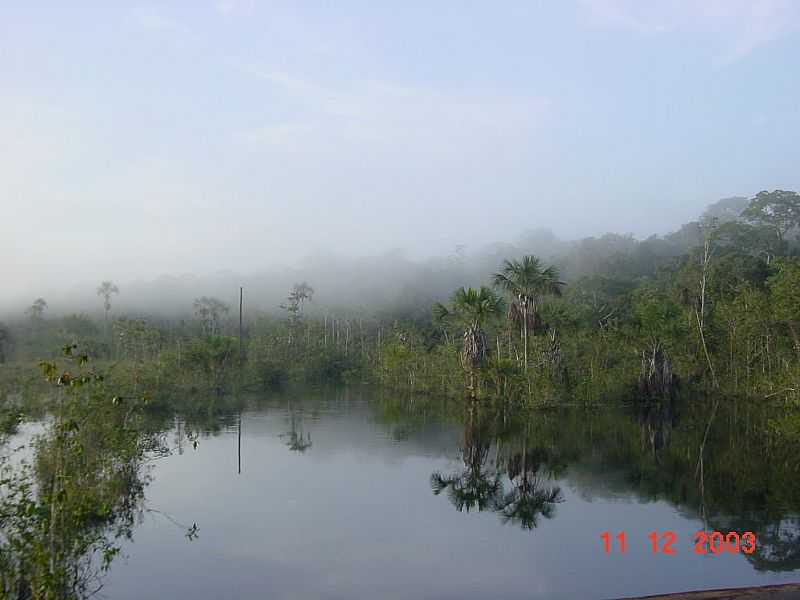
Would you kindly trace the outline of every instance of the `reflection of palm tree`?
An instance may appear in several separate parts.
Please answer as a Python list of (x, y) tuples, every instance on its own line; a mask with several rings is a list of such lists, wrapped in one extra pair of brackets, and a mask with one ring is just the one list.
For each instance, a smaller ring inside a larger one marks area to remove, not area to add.
[(303, 453), (312, 446), (312, 442), (310, 438), (310, 433), (303, 434), (302, 420), (298, 426), (298, 424), (294, 409), (290, 401), (289, 405), (290, 419), (290, 431), (280, 437), (289, 437), (287, 444), (290, 450)]
[(298, 433), (292, 430), (289, 435), (289, 442), (286, 443), (290, 450), (295, 451), (304, 452), (313, 445), (310, 439), (310, 432), (304, 439), (302, 432)]
[(439, 473), (432, 474), (430, 481), (433, 492), (436, 496), (446, 490), (451, 503), (460, 511), (475, 509), (480, 511), (493, 509), (498, 498), (502, 493), (502, 484), (497, 471), (487, 472), (485, 465), (491, 444), (491, 438), (479, 418), (475, 418), (475, 407), (470, 407), (465, 423), (464, 436), (464, 444), (461, 450), (461, 456), (465, 467), (463, 471), (446, 476)]
[(552, 518), (555, 514), (555, 504), (565, 501), (559, 486), (545, 486), (545, 481), (552, 479), (558, 467), (553, 468), (553, 461), (549, 451), (543, 448), (528, 449), (527, 433), (523, 439), (521, 451), (512, 454), (503, 460), (505, 472), (512, 487), (506, 493), (503, 483), (502, 473), (499, 469), (501, 452), (499, 438), (495, 447), (496, 457), (489, 470), (486, 465), (494, 437), (485, 420), (480, 419), (474, 403), (467, 411), (464, 429), (464, 441), (461, 454), (465, 469), (446, 476), (435, 472), (430, 479), (433, 494), (438, 495), (445, 490), (452, 504), (460, 511), (475, 509), (479, 511), (490, 510), (496, 512), (503, 522), (511, 522), (531, 531), (537, 526), (539, 517)]
[(431, 477), (431, 486), (435, 495), (439, 495), (443, 491), (447, 490), (448, 497), (453, 505), (460, 511), (475, 509), (482, 511), (493, 508), (497, 497), (502, 491), (502, 485), (497, 474), (490, 475), (482, 471), (475, 471), (469, 468), (462, 472), (444, 476), (439, 473), (434, 473)]
[(534, 477), (528, 480), (529, 486), (523, 487), (516, 486), (499, 500), (497, 504), (497, 511), (500, 515), (503, 522), (510, 522), (519, 524), (524, 529), (532, 530), (538, 526), (538, 519), (540, 515), (548, 519), (552, 518), (555, 514), (555, 504), (560, 503), (564, 500), (560, 487), (540, 487), (540, 478)]
[(555, 514), (555, 504), (564, 500), (559, 486), (546, 487), (542, 484), (545, 480), (541, 473), (542, 468), (548, 457), (547, 451), (540, 448), (527, 450), (527, 436), (523, 442), (522, 452), (514, 455), (508, 461), (508, 476), (514, 488), (497, 501), (496, 509), (504, 522), (513, 522), (528, 530), (534, 529), (538, 524), (538, 517), (552, 518)]

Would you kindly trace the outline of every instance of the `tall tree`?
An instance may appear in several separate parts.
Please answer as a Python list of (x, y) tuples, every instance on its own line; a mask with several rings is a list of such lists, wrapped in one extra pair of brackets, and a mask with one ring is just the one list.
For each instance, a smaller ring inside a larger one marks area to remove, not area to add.
[(768, 281), (775, 317), (787, 324), (796, 350), (800, 355), (800, 336), (798, 332), (797, 322), (800, 318), (800, 259), (794, 258), (776, 260), (777, 271)]
[(296, 304), (299, 308), (299, 314), (302, 315), (305, 302), (307, 301), (311, 301), (314, 293), (314, 289), (304, 281), (299, 284), (294, 284), (289, 296), (289, 301)]
[(715, 229), (713, 237), (715, 242), (724, 253), (739, 253), (761, 258), (769, 265), (773, 256), (780, 254), (783, 249), (781, 241), (772, 227), (762, 224), (752, 224), (734, 221), (730, 221), (721, 224)]
[(293, 341), (298, 327), (302, 319), (304, 305), (306, 301), (311, 301), (315, 290), (305, 282), (294, 284), (287, 298), (287, 302), (279, 306), (289, 312), (289, 323), (290, 327), (289, 340), (290, 345)]
[(36, 299), (26, 311), (29, 315), (30, 313), (32, 319), (37, 320), (43, 318), (44, 311), (48, 306), (47, 302), (42, 298), (40, 297)]
[(11, 342), (11, 336), (9, 331), (7, 327), (4, 323), (0, 322), (0, 364), (5, 362), (7, 358), (8, 352), (8, 348)]
[(306, 301), (311, 301), (315, 290), (305, 282), (294, 284), (287, 298), (287, 302), (279, 306), (289, 312), (290, 321), (297, 322), (302, 317), (304, 305)]
[(223, 302), (216, 298), (203, 296), (194, 300), (193, 306), (195, 310), (195, 314), (200, 321), (204, 335), (209, 335), (213, 336), (218, 334), (220, 330), (220, 322), (223, 316), (229, 312), (229, 307)]
[(108, 280), (101, 282), (97, 289), (97, 295), (103, 297), (104, 319), (106, 333), (108, 328), (107, 324), (108, 320), (108, 316), (111, 309), (111, 295), (119, 293), (119, 288), (112, 282)]
[(776, 190), (771, 192), (761, 191), (751, 200), (749, 206), (742, 212), (742, 216), (749, 221), (770, 226), (782, 244), (788, 232), (800, 226), (800, 194), (793, 191)]
[(453, 322), (464, 329), (461, 359), (462, 365), (469, 375), (469, 389), (474, 391), (474, 373), (483, 362), (486, 357), (487, 344), (484, 329), (490, 320), (501, 315), (504, 308), (504, 301), (489, 288), (482, 285), (478, 291), (473, 288), (462, 288), (456, 291), (451, 298), (450, 308), (438, 302), (434, 306), (434, 317), (441, 322)]
[(535, 327), (537, 316), (537, 303), (542, 296), (549, 295), (560, 295), (564, 284), (560, 279), (558, 270), (552, 266), (545, 268), (539, 259), (534, 256), (526, 255), (520, 260), (505, 260), (501, 271), (493, 275), (493, 282), (495, 286), (501, 289), (511, 297), (508, 314), (509, 320), (521, 324), (523, 342), (524, 368), (528, 368), (528, 340), (529, 330)]

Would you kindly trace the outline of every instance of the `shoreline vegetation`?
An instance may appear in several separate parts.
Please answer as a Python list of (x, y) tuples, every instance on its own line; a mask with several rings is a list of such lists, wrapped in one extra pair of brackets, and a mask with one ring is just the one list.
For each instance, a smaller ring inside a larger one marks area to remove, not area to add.
[(243, 304), (233, 308), (211, 296), (197, 297), (183, 319), (140, 314), (114, 317), (112, 303), (121, 290), (110, 280), (96, 288), (104, 309), (101, 323), (81, 313), (49, 318), (47, 300), (38, 297), (28, 308), (26, 317), (0, 326), (0, 392), (19, 378), (27, 385), (34, 379), (25, 367), (53, 356), (53, 348), (76, 343), (97, 363), (110, 368), (110, 377), (132, 391), (218, 391), (266, 389), (292, 381), (365, 381), (413, 392), (510, 400), (525, 405), (548, 405), (563, 402), (588, 403), (672, 394), (683, 388), (796, 403), (800, 400), (800, 257), (800, 194), (778, 191), (761, 193), (749, 201), (715, 205), (700, 222), (690, 223), (671, 237), (637, 242), (615, 252), (619, 239), (588, 239), (578, 246), (597, 262), (590, 273), (574, 279), (558, 265), (530, 254), (502, 258), (482, 280), (456, 288), (449, 297), (390, 314), (376, 310), (315, 306), (315, 289), (306, 282), (294, 284), (277, 314), (246, 310), (246, 289)]
[[(144, 510), (149, 460), (171, 451), (165, 435), (178, 422), (180, 443), (197, 444), (201, 430), (223, 410), (243, 411), (248, 396), (275, 392), (293, 385), (366, 384), (392, 392), (377, 407), (387, 422), (410, 427), (424, 411), (438, 411), (464, 426), (461, 472), (431, 474), (432, 493), (447, 496), (458, 510), (472, 505), (533, 530), (539, 517), (552, 518), (561, 499), (558, 488), (535, 489), (536, 478), (562, 473), (568, 464), (605, 442), (609, 464), (634, 455), (640, 458), (628, 475), (645, 494), (690, 507), (705, 520), (763, 510), (765, 523), (779, 523), (799, 505), (795, 452), (800, 435), (800, 240), (800, 194), (764, 191), (748, 202), (725, 203), (668, 239), (655, 238), (620, 246), (618, 237), (584, 241), (581, 252), (595, 260), (590, 271), (575, 277), (566, 259), (547, 260), (526, 252), (504, 255), (477, 281), (466, 281), (446, 297), (419, 300), (412, 310), (394, 312), (317, 306), (313, 281), (293, 284), (278, 314), (247, 311), (247, 290), (241, 290), (238, 308), (207, 295), (196, 298), (183, 318), (114, 314), (114, 301), (125, 290), (106, 280), (97, 287), (103, 319), (80, 314), (51, 317), (46, 299), (34, 299), (23, 318), (0, 325), (0, 445), (23, 420), (48, 419), (32, 444), (33, 457), (20, 467), (6, 450), (0, 455), (0, 597), (64, 599), (91, 596)], [(776, 535), (771, 544), (781, 549), (779, 571), (798, 568), (795, 543)], [(600, 415), (587, 425), (585, 415), (602, 404), (628, 410), (632, 417), (622, 425)], [(197, 536), (197, 525), (183, 527), (189, 540)], [(773, 568), (766, 554), (755, 568)], [(496, 458), (491, 470), (486, 460), (492, 447)], [(692, 426), (675, 428), (679, 415)]]

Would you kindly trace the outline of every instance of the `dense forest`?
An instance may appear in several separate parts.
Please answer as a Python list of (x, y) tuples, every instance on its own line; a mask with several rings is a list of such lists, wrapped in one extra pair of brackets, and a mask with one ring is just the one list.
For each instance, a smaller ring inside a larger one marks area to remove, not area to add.
[(0, 325), (0, 357), (4, 382), (33, 379), (31, 365), (53, 356), (62, 346), (76, 344), (95, 362), (114, 364), (113, 375), (132, 390), (161, 391), (200, 390), (261, 389), (296, 379), (370, 381), (421, 392), (508, 398), (524, 403), (591, 402), (638, 393), (674, 393), (684, 386), (796, 401), (800, 346), (796, 323), (798, 316), (800, 194), (778, 190), (747, 198), (733, 197), (714, 204), (696, 221), (667, 236), (640, 240), (612, 234), (565, 244), (539, 232), (518, 245), (499, 246), (470, 257), (462, 253), (443, 261), (398, 267), (389, 260), (383, 269), (407, 283), (389, 302), (378, 298), (382, 279), (365, 272), (359, 284), (360, 303), (322, 303), (325, 293), (312, 278), (292, 285), (285, 300), (272, 310), (252, 309), (262, 303), (249, 288), (235, 289), (242, 306), (208, 295), (197, 296), (180, 315), (120, 313), (113, 306), (125, 292), (107, 280), (96, 289), (99, 310), (53, 316), (46, 298), (35, 298), (23, 315)]

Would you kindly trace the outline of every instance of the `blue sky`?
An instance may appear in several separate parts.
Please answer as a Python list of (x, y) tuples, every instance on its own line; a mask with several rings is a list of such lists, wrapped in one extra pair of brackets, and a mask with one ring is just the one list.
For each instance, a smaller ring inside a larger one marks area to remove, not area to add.
[(252, 2), (248, 1), (139, 3), (112, 2), (6, 2), (0, 11), (0, 198), (4, 227), (0, 250), (15, 259), (7, 276), (21, 285), (63, 275), (77, 260), (89, 277), (116, 272), (119, 279), (228, 268), (248, 270), (294, 262), (307, 253), (320, 252), (359, 256), (402, 246), (413, 255), (431, 255), (516, 237), (522, 230), (548, 226), (564, 238), (613, 231), (641, 236), (671, 231), (717, 198), (779, 188), (800, 189), (800, 1), (596, 1), (569, 2)]

